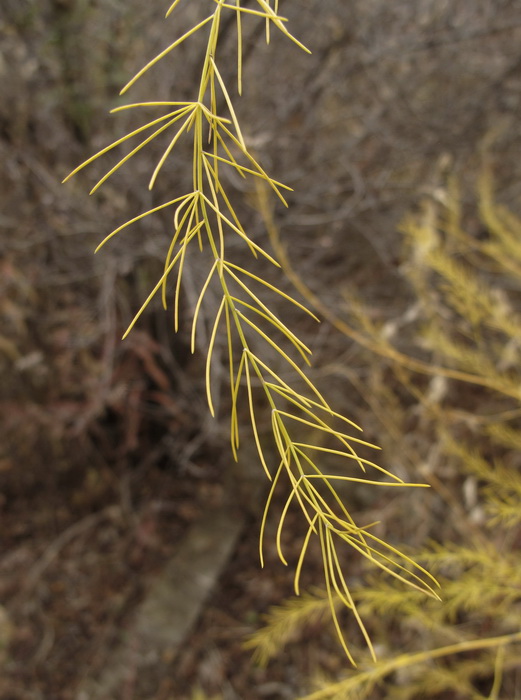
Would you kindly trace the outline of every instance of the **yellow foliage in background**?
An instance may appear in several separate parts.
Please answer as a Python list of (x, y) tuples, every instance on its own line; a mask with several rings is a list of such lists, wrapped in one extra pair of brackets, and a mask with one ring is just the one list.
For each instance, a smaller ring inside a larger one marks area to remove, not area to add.
[[(456, 179), (422, 203), (420, 211), (406, 217), (400, 229), (405, 239), (402, 270), (413, 292), (412, 302), (400, 317), (378, 325), (365, 305), (350, 299), (349, 322), (327, 309), (290, 266), (267, 207), (263, 209), (275, 247), (287, 273), (309, 301), (340, 330), (370, 350), (371, 408), (377, 408), (392, 442), (399, 446), (401, 462), (421, 472), (443, 505), (433, 513), (424, 513), (429, 537), (417, 559), (436, 575), (441, 584), (442, 602), (429, 600), (380, 577), (352, 593), (380, 654), (377, 662), (368, 660), (342, 678), (324, 680), (304, 700), (372, 699), (419, 700), (424, 698), (510, 700), (520, 697), (519, 679), (521, 630), (521, 461), (518, 450), (521, 445), (521, 317), (518, 312), (521, 286), (521, 220), (494, 199), (491, 169), (485, 166), (479, 181), (477, 215), (464, 215)], [(267, 615), (266, 625), (249, 641), (263, 662), (279, 653), (284, 642), (296, 638), (319, 615), (329, 615), (322, 593), (289, 602)], [(382, 357), (395, 376), (393, 383), (383, 379)], [(414, 440), (407, 433), (407, 420), (416, 415)]]

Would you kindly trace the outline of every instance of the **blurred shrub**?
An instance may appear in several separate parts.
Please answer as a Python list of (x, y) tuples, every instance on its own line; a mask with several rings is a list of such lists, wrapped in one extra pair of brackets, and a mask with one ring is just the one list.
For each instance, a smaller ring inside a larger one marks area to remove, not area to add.
[[(350, 304), (352, 325), (332, 316), (336, 325), (375, 352), (371, 357), (370, 384), (371, 404), (383, 418), (387, 431), (399, 442), (400, 460), (405, 469), (416, 468), (433, 486), (432, 498), (422, 501), (425, 511), (396, 514), (413, 539), (419, 528), (428, 536), (419, 560), (437, 574), (442, 586), (442, 603), (422, 598), (416, 591), (402, 589), (380, 577), (353, 593), (380, 655), (376, 664), (368, 661), (344, 678), (322, 682), (320, 689), (306, 696), (306, 700), (391, 697), (400, 700), (517, 697), (521, 611), (521, 481), (519, 451), (521, 443), (520, 369), (521, 318), (519, 312), (521, 273), (521, 221), (494, 199), (490, 169), (485, 167), (479, 182), (477, 215), (465, 215), (455, 179), (426, 199), (418, 213), (409, 215), (402, 224), (405, 257), (401, 270), (411, 284), (412, 301), (399, 318), (377, 323), (373, 310), (359, 302)], [(319, 592), (288, 603), (268, 614), (265, 626), (250, 641), (262, 662), (279, 653), (283, 645), (329, 614), (324, 596)], [(297, 280), (310, 301), (317, 301), (301, 280)]]

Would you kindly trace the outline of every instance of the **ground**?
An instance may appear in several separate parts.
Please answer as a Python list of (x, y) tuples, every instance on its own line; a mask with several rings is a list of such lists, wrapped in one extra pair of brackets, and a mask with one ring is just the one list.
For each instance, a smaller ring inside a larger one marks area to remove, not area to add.
[[(0, 556), (0, 698), (7, 700), (87, 700), (89, 680), (103, 678), (119, 649), (138, 647), (135, 666), (129, 663), (112, 697), (124, 699), (190, 700), (198, 690), (232, 700), (291, 699), (306, 691), (316, 670), (336, 676), (345, 663), (330, 627), (317, 625), (265, 669), (257, 664), (243, 644), (270, 607), (292, 593), (292, 571), (278, 560), (270, 522), (265, 569), (259, 569), (258, 538), (265, 488), (255, 455), (246, 447), (236, 467), (227, 440), (226, 399), (215, 422), (208, 414), (204, 388), (204, 358), (189, 353), (189, 322), (192, 294), (202, 280), (197, 266), (189, 273), (180, 333), (175, 337), (171, 314), (154, 305), (125, 342), (119, 338), (158, 276), (169, 233), (167, 217), (156, 219), (94, 257), (91, 252), (112, 227), (159, 202), (166, 191), (183, 185), (190, 173), (173, 164), (156, 193), (141, 185), (150, 165), (143, 158), (90, 201), (85, 194), (94, 172), (62, 187), (60, 180), (76, 165), (131, 124), (125, 115), (117, 124), (105, 114), (128, 75), (179, 30), (162, 22), (163, 9), (128, 3), (45, 0), (7, 3), (0, 18), (0, 189), (3, 198), (0, 216), (0, 342), (1, 400), (0, 496), (2, 549)], [(262, 46), (262, 34), (253, 22), (248, 30), (245, 89), (239, 116), (264, 165), (293, 187), (287, 212), (275, 208), (276, 223), (296, 269), (328, 306), (346, 315), (347, 282), (369, 301), (376, 318), (384, 320), (407, 306), (409, 293), (400, 273), (399, 220), (426, 194), (435, 198), (447, 170), (457, 172), (470, 199), (484, 144), (490, 146), (500, 201), (519, 208), (519, 145), (521, 13), (515, 2), (462, 2), (453, 10), (438, 2), (325, 2), (301, 2), (285, 8), (297, 34), (314, 49), (310, 58), (276, 38), (268, 49)], [(212, 585), (181, 645), (145, 666), (135, 633), (136, 615), (201, 518), (223, 510), (235, 526), (230, 554), (210, 571)], [(298, 317), (295, 322), (315, 353), (314, 374), (339, 410), (364, 423), (369, 439), (378, 440), (379, 422), (363, 399), (371, 366), (362, 352), (325, 322), (319, 329)], [(353, 512), (370, 521), (374, 512), (386, 514), (386, 530), (412, 544), (431, 534), (419, 499), (413, 506), (398, 499), (368, 501), (364, 492), (353, 493)], [(138, 86), (136, 96), (190, 95), (196, 70), (195, 49), (182, 49), (176, 62), (155, 71), (146, 86)], [(265, 225), (252, 191), (241, 193), (241, 183), (235, 183), (250, 230), (264, 243)], [(296, 559), (303, 525), (290, 511), (285, 535), (288, 554)], [(320, 555), (311, 551), (305, 585), (322, 583)], [(200, 10), (180, 4), (180, 31)], [(420, 450), (429, 447), (414, 415), (410, 416)], [(223, 40), (229, 52), (235, 41), (231, 24)]]

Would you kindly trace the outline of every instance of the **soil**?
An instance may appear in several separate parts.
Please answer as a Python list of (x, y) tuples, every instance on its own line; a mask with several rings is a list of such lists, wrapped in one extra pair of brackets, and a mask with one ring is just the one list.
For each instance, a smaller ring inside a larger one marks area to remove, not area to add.
[[(103, 700), (196, 700), (215, 695), (228, 700), (291, 700), (308, 691), (317, 672), (337, 678), (348, 666), (329, 625), (310, 625), (264, 668), (244, 643), (262, 624), (263, 615), (293, 592), (293, 568), (304, 534), (302, 520), (290, 510), (282, 541), (291, 566), (281, 564), (275, 546), (276, 516), (270, 520), (263, 571), (259, 566), (258, 539), (264, 489), (246, 450), (237, 468), (227, 445), (227, 419), (212, 421), (206, 404), (203, 353), (189, 354), (189, 310), (202, 273), (195, 267), (189, 275), (180, 332), (174, 336), (172, 314), (153, 304), (124, 344), (121, 335), (162, 271), (170, 224), (166, 215), (113, 241), (105, 254), (91, 255), (101, 238), (123, 221), (162, 202), (166, 189), (151, 193), (141, 184), (151, 168), (145, 158), (105, 185), (95, 200), (84, 195), (100, 166), (62, 188), (59, 181), (79, 163), (132, 125), (126, 114), (116, 126), (105, 113), (121, 85), (153, 47), (164, 44), (163, 10), (156, 3), (70, 0), (1, 0), (0, 21), (0, 484), (0, 700), (88, 700), (87, 680), (101, 678), (119, 648), (136, 652), (118, 688)], [(265, 166), (294, 187), (288, 212), (275, 212), (285, 244), (299, 273), (331, 308), (346, 310), (352, 286), (368, 301), (377, 321), (400, 315), (410, 299), (400, 273), (398, 222), (424, 196), (436, 198), (447, 169), (460, 175), (466, 198), (473, 191), (483, 143), (492, 143), (499, 198), (514, 210), (519, 207), (521, 85), (519, 81), (520, 14), (516, 2), (485, 0), (458, 3), (457, 11), (439, 2), (353, 2), (322, 0), (319, 32), (313, 2), (288, 3), (288, 15), (298, 34), (314, 43), (308, 65), (276, 37), (270, 50), (262, 49), (258, 28), (249, 31), (247, 46), (248, 101), (240, 113)], [(238, 522), (237, 539), (226, 565), (212, 571), (210, 592), (181, 645), (150, 662), (134, 636), (136, 614), (200, 520), (219, 507)], [(365, 402), (375, 366), (326, 323), (317, 328), (297, 318), (300, 334), (316, 353), (314, 376), (323, 381), (335, 406), (366, 426), (368, 439), (377, 438), (380, 424)], [(364, 491), (352, 493), (353, 513), (368, 522), (382, 518), (390, 536), (414, 545), (432, 534), (432, 518), (440, 518), (442, 495), (429, 502), (430, 517), (422, 495), (411, 509), (398, 498), (369, 502)], [(193, 90), (192, 54), (183, 48), (174, 74), (168, 66), (152, 73), (147, 87), (137, 87), (136, 100), (150, 91), (157, 97), (175, 85), (180, 101)], [(304, 590), (323, 582), (320, 552), (310, 550), (303, 579)], [(267, 240), (262, 220), (248, 191), (242, 210), (253, 234)], [(413, 414), (409, 439), (423, 455), (432, 447)], [(166, 169), (168, 188), (180, 188), (188, 176), (176, 165)], [(273, 76), (271, 51), (280, 51), (277, 78), (266, 92), (266, 76)], [(179, 26), (189, 26), (199, 10), (188, 3)], [(282, 495), (277, 494), (272, 511), (283, 508)], [(360, 570), (355, 559), (349, 573), (356, 580)], [(229, 48), (235, 39), (229, 25), (225, 39)], [(357, 381), (346, 379), (346, 365)]]

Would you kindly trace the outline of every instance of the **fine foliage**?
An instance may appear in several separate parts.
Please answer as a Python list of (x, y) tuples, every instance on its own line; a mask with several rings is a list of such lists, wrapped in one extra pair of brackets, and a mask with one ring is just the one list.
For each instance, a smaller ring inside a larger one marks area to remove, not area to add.
[[(275, 29), (301, 48), (308, 51), (287, 29), (288, 20), (279, 13), (279, 1), (258, 0), (254, 8), (242, 6), (241, 0), (208, 2), (208, 14), (149, 61), (122, 89), (123, 95), (156, 64), (193, 35), (206, 33), (206, 45), (194, 101), (156, 100), (118, 106), (113, 112), (128, 110), (152, 112), (155, 116), (95, 154), (71, 173), (70, 177), (92, 162), (135, 139), (138, 143), (117, 160), (92, 188), (91, 194), (158, 136), (168, 137), (167, 145), (157, 163), (152, 166), (149, 188), (153, 188), (165, 163), (183, 138), (192, 144), (192, 184), (188, 193), (173, 192), (169, 200), (127, 221), (106, 236), (98, 249), (131, 225), (166, 209), (173, 211), (173, 231), (162, 274), (128, 328), (128, 334), (155, 295), (160, 294), (166, 309), (173, 275), (174, 330), (179, 329), (184, 272), (198, 248), (197, 266), (206, 272), (192, 311), (191, 348), (194, 353), (201, 318), (212, 316), (206, 349), (206, 387), (209, 409), (213, 415), (212, 371), (217, 340), (223, 333), (228, 365), (231, 451), (237, 460), (240, 440), (241, 406), (245, 406), (260, 462), (271, 485), (261, 523), (260, 556), (263, 563), (263, 540), (268, 514), (276, 489), (286, 489), (286, 500), (279, 517), (276, 539), (279, 558), (287, 564), (280, 540), (289, 508), (299, 507), (308, 526), (295, 570), (294, 585), (297, 595), (302, 567), (311, 539), (318, 540), (322, 553), (327, 604), (346, 655), (353, 661), (336, 614), (338, 601), (352, 613), (374, 657), (373, 648), (344, 573), (342, 547), (349, 546), (387, 575), (437, 599), (436, 581), (425, 569), (376, 536), (369, 525), (357, 525), (335, 487), (335, 483), (360, 482), (378, 487), (422, 486), (409, 484), (360, 454), (360, 449), (376, 447), (356, 435), (360, 428), (348, 418), (335, 412), (302, 368), (309, 363), (310, 350), (263, 298), (270, 295), (315, 318), (300, 302), (243, 263), (231, 260), (229, 240), (241, 241), (247, 254), (277, 269), (281, 263), (245, 231), (225, 173), (267, 186), (284, 205), (284, 192), (291, 189), (267, 174), (253, 154), (241, 129), (226, 77), (229, 61), (219, 59), (219, 40), (225, 17), (235, 18), (237, 33), (237, 91), (241, 94), (243, 78), (243, 22), (263, 21), (267, 43)], [(320, 464), (329, 454), (345, 459), (345, 473), (331, 474)], [(259, 411), (271, 413), (271, 439), (260, 430)], [(217, 292), (218, 302), (215, 309), (208, 300), (210, 287)], [(168, 18), (181, 2), (175, 0), (166, 13)]]

